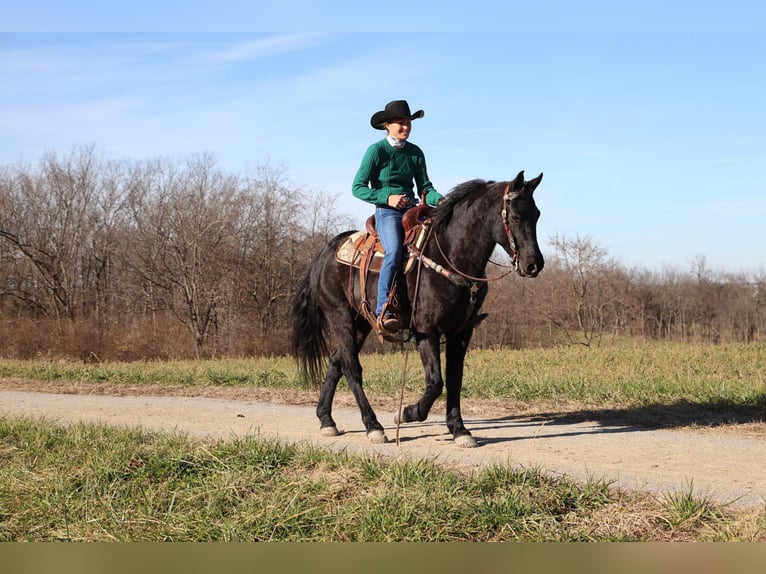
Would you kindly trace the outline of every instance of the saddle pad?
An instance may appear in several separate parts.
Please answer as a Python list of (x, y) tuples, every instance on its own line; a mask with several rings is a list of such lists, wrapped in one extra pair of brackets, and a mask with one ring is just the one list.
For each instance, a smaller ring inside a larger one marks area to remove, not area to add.
[(369, 248), (376, 249), (370, 263), (369, 271), (375, 272), (379, 272), (381, 268), (383, 259), (383, 252), (376, 237), (370, 235), (365, 231), (357, 231), (347, 237), (345, 241), (341, 244), (336, 253), (336, 260), (341, 263), (355, 267), (359, 269)]

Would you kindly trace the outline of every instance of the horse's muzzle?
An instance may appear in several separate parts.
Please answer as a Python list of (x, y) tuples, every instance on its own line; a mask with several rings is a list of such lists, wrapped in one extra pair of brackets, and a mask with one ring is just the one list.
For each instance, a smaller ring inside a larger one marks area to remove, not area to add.
[(544, 267), (544, 260), (541, 254), (538, 257), (534, 257), (527, 260), (523, 260), (519, 261), (518, 272), (522, 277), (532, 278), (537, 277)]

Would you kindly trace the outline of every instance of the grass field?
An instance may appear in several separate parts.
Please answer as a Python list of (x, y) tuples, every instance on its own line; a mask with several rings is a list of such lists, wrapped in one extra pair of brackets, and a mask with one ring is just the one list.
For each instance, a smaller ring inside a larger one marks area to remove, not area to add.
[[(462, 397), (469, 403), (471, 399), (517, 402), (532, 410), (614, 410), (629, 418), (632, 411), (645, 424), (672, 425), (758, 422), (766, 416), (766, 345), (733, 345), (707, 346), (626, 340), (603, 348), (567, 347), (519, 350), (475, 350), (468, 353)], [(0, 360), (0, 378), (17, 378), (52, 383), (63, 383), (86, 390), (90, 384), (126, 388), (157, 387), (193, 389), (249, 389), (306, 390), (291, 357), (196, 361), (84, 364), (80, 362)], [(363, 355), (366, 390), (371, 396), (398, 397), (405, 362), (403, 353)], [(422, 370), (416, 353), (410, 352), (406, 368), (407, 392), (413, 397), (422, 391)], [(346, 387), (341, 383), (338, 390), (343, 393)]]
[[(685, 493), (660, 498), (616, 492), (603, 483), (578, 484), (533, 471), (496, 467), (470, 475), (456, 474), (429, 462), (401, 463), (276, 444), (254, 438), (215, 442), (88, 425), (61, 427), (42, 421), (0, 419), (0, 540), (144, 540), (461, 541), (766, 540), (766, 509), (737, 512)], [(627, 341), (603, 349), (565, 348), (516, 351), (486, 350), (469, 352), (464, 390), (465, 400), (512, 401), (528, 409), (609, 413), (656, 425), (761, 424), (766, 413), (766, 348), (762, 346), (695, 346)], [(84, 392), (94, 386), (128, 387), (304, 389), (291, 358), (279, 358), (167, 363), (85, 364), (61, 361), (0, 361), (0, 378), (40, 380), (40, 384), (63, 383)], [(401, 385), (403, 354), (365, 355), (365, 373), (370, 394), (396, 396)], [(421, 376), (416, 354), (410, 354), (407, 375), (408, 394), (419, 392)]]

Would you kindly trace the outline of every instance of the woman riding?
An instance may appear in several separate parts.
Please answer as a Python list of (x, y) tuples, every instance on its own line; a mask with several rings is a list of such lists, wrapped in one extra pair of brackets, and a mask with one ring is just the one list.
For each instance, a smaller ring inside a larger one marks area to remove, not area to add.
[[(408, 141), (411, 131), (411, 121), (425, 116), (422, 109), (412, 114), (406, 100), (396, 100), (388, 103), (383, 110), (372, 115), (370, 122), (373, 128), (387, 131), (387, 136), (369, 146), (354, 179), (352, 192), (355, 197), (375, 205), (375, 226), (385, 253), (379, 276), (376, 313), (378, 330), (394, 332), (402, 327), (401, 319), (388, 309), (388, 302), (392, 285), (401, 261), (403, 237), (402, 218), (405, 211), (421, 202), (434, 206), (443, 199), (433, 186), (428, 176), (424, 154), (420, 148)], [(416, 198), (414, 187), (418, 190)]]

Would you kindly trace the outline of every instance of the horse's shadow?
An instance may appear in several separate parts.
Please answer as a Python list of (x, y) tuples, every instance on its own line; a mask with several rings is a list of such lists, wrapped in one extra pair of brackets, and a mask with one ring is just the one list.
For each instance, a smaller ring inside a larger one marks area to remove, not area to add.
[(682, 399), (670, 404), (660, 403), (624, 408), (586, 409), (578, 411), (557, 413), (553, 412), (538, 414), (537, 418), (549, 420), (553, 424), (567, 424), (588, 421), (594, 421), (606, 426), (634, 426), (648, 429), (669, 428), (678, 428), (696, 426), (708, 427), (729, 424), (743, 424), (763, 422), (766, 415), (766, 393), (760, 393), (746, 403), (727, 399), (699, 402)]
[[(652, 430), (708, 427), (762, 423), (766, 418), (766, 393), (761, 393), (745, 404), (730, 399), (702, 402), (695, 402), (683, 399), (671, 404), (653, 404), (635, 407), (592, 409), (562, 412), (545, 412), (532, 415), (512, 415), (486, 419), (466, 420), (471, 431), (481, 433), (481, 438), (477, 439), (480, 445), (525, 440), (600, 434), (645, 432)], [(505, 437), (492, 437), (492, 432), (504, 426), (530, 426), (530, 432), (521, 436)], [(585, 427), (580, 426), (569, 429), (562, 428), (560, 433), (538, 433), (533, 430), (543, 425), (547, 427), (579, 424), (588, 422), (595, 424)]]

